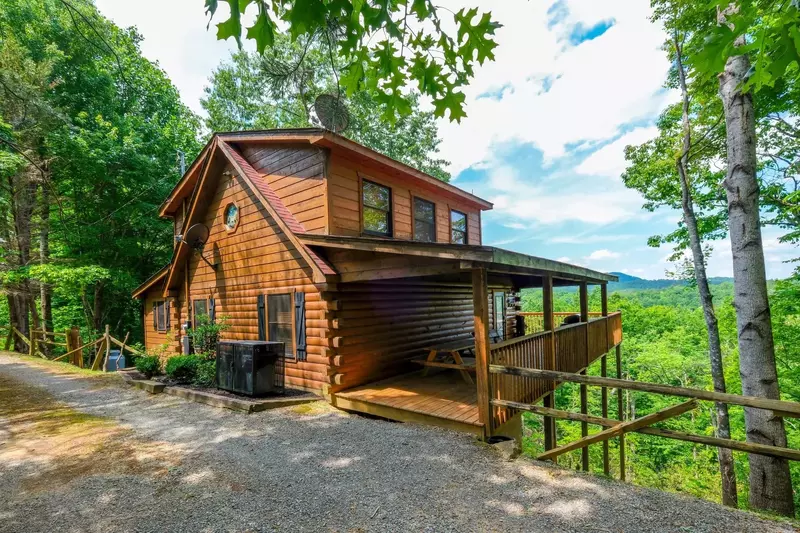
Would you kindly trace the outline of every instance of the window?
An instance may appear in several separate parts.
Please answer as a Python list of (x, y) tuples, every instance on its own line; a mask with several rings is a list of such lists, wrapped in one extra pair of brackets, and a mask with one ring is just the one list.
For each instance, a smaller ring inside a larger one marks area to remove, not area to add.
[(305, 293), (298, 291), (291, 293), (284, 293), (262, 294), (257, 296), (258, 320), (258, 340), (267, 340), (285, 343), (285, 356), (291, 358), (296, 356), (296, 361), (305, 361), (307, 353), (305, 318)]
[(436, 242), (435, 216), (435, 204), (431, 202), (414, 197), (414, 240), (425, 242)]
[(293, 332), (293, 317), (294, 307), (291, 293), (284, 293), (280, 294), (267, 294), (267, 333), (269, 341), (282, 342), (285, 344), (285, 355), (293, 357), (294, 350), (293, 341), (294, 337)]
[(226, 206), (224, 213), (224, 223), (227, 230), (231, 231), (235, 230), (238, 225), (239, 219), (239, 209), (235, 204), (231, 203)]
[(497, 291), (494, 294), (494, 308), (493, 313), (494, 317), (494, 329), (500, 339), (505, 339), (505, 328), (506, 310), (505, 293)]
[(391, 189), (366, 180), (363, 180), (362, 184), (363, 224), (363, 232), (369, 234), (390, 237), (392, 236), (392, 206)]
[(154, 323), (154, 329), (158, 331), (167, 331), (169, 328), (168, 303), (164, 301), (158, 301), (153, 303)]
[(467, 244), (467, 215), (461, 212), (455, 210), (451, 210), (451, 242), (455, 244)]
[(197, 324), (200, 316), (207, 316), (212, 324), (215, 320), (215, 301), (212, 297), (208, 299), (194, 299), (193, 304), (194, 324)]

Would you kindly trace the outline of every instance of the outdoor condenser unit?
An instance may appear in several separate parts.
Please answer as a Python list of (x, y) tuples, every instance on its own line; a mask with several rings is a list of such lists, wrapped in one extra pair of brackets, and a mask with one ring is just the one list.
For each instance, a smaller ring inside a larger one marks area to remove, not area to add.
[(216, 366), (217, 388), (250, 396), (261, 396), (269, 394), (279, 394), (284, 392), (284, 343), (278, 342), (256, 341), (219, 341), (217, 349)]

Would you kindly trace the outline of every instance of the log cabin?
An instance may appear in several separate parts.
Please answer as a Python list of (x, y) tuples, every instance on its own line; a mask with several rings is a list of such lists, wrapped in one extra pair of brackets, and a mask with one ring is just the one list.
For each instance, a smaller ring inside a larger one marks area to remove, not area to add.
[[(519, 413), (509, 407), (491, 404), (492, 399), (519, 401), (552, 400), (553, 382), (490, 373), (493, 364), (579, 372), (621, 343), (621, 316), (607, 312), (605, 287), (615, 276), (569, 264), (483, 245), (481, 219), (492, 203), (322, 128), (216, 133), (163, 202), (159, 215), (173, 221), (175, 241), (171, 262), (136, 289), (133, 296), (143, 301), (146, 348), (166, 347), (168, 353), (181, 353), (184, 330), (201, 314), (228, 322), (225, 338), (284, 341), (286, 385), (317, 392), (337, 407), (397, 420), (430, 423), (486, 437), (506, 432), (518, 437)], [(579, 286), (582, 302), (579, 323), (558, 328), (552, 308), (553, 286)], [(543, 287), (543, 311), (538, 318), (520, 312), (520, 289)], [(602, 286), (603, 312), (591, 320), (588, 312), (587, 285)], [(208, 238), (199, 253), (182, 235), (197, 223), (208, 227)]]

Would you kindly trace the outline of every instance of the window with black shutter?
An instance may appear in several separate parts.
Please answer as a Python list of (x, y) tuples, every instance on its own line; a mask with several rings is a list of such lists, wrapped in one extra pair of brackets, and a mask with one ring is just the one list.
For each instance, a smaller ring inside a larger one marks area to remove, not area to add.
[(291, 292), (283, 293), (267, 294), (266, 303), (267, 329), (267, 340), (277, 342), (283, 342), (285, 346), (285, 353), (286, 357), (294, 357), (294, 308)]

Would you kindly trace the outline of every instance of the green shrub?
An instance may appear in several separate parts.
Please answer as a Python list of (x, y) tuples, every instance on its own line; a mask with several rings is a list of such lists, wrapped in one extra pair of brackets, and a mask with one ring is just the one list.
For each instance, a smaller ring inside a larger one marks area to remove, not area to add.
[(189, 383), (195, 380), (199, 364), (204, 360), (198, 355), (181, 355), (169, 358), (166, 363), (165, 372), (169, 378), (181, 383)]
[(148, 379), (161, 372), (161, 362), (159, 357), (155, 355), (144, 355), (142, 356), (138, 356), (135, 361), (135, 366), (137, 370), (148, 378)]
[(195, 385), (206, 387), (213, 387), (216, 383), (216, 360), (212, 358), (210, 359), (205, 359), (199, 362), (194, 381)]
[(217, 344), (222, 332), (230, 328), (226, 321), (226, 317), (219, 317), (215, 322), (211, 322), (207, 315), (201, 315), (197, 317), (196, 324), (188, 332), (193, 344), (194, 352), (199, 355), (211, 352), (216, 352)]

